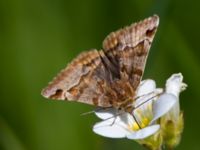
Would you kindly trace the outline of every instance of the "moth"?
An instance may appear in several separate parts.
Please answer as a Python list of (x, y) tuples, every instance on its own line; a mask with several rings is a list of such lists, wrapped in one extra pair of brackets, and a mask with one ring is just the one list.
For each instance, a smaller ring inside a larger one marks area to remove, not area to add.
[(159, 24), (159, 17), (156, 15), (150, 17), (126, 27), (123, 28), (111, 33), (107, 36), (103, 42), (103, 49), (99, 50), (93, 49), (89, 51), (83, 52), (80, 54), (64, 69), (51, 81), (47, 87), (42, 90), (42, 95), (47, 98), (61, 100), (75, 101), (93, 105), (96, 106), (105, 108), (110, 107), (123, 110), (126, 112), (131, 112), (134, 108), (134, 104), (136, 92), (142, 78), (148, 54), (153, 40)]

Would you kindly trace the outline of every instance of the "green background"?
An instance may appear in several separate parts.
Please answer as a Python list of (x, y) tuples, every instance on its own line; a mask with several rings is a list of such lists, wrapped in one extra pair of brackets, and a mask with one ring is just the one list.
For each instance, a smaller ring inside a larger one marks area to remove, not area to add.
[(199, 35), (200, 21), (199, 17), (200, 13), (200, 2), (193, 0), (130, 0), (87, 0), (83, 1), (79, 0), (1, 0), (0, 3), (0, 109), (0, 150), (87, 150), (91, 149), (100, 150), (144, 149), (133, 141), (125, 139), (111, 139), (100, 137), (92, 132), (92, 125), (99, 120), (94, 115), (80, 116), (81, 113), (93, 110), (93, 107), (84, 104), (56, 101), (45, 100), (40, 94), (42, 88), (73, 58), (82, 51), (92, 48), (96, 48), (100, 49), (102, 41), (108, 33), (136, 21), (143, 19), (156, 13), (160, 16), (160, 25), (151, 49), (146, 68), (144, 78), (150, 78), (155, 79), (159, 86), (163, 87), (167, 78), (173, 73), (181, 72), (184, 76), (184, 80), (188, 85), (188, 89), (181, 94), (181, 107), (184, 111), (185, 127), (181, 143), (176, 150), (200, 150), (199, 138), (200, 128), (200, 99), (199, 94), (200, 78), (200, 60)]

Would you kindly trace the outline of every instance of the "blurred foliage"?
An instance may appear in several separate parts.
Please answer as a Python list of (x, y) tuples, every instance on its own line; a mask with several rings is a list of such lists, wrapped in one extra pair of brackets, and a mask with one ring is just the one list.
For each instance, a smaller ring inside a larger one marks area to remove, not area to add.
[(185, 150), (189, 149), (196, 150), (200, 149), (199, 139), (200, 127), (199, 107), (200, 103), (199, 97), (200, 73), (199, 28), (200, 21), (198, 16), (199, 12), (200, 1), (162, 0), (128, 0), (124, 1), (118, 0), (87, 0), (83, 1), (79, 0), (0, 0), (0, 50), (1, 54), (0, 63), (1, 70), (0, 77), (1, 81), (0, 92), (0, 149), (5, 150), (83, 150), (93, 149), (98, 150), (102, 149), (106, 150), (111, 149), (119, 150), (124, 149), (143, 149), (134, 142), (126, 139), (117, 140), (104, 138), (94, 134), (92, 131), (92, 126), (97, 120), (94, 115), (80, 116), (81, 113), (89, 111), (94, 108), (84, 104), (56, 101), (45, 100), (40, 94), (41, 89), (46, 86), (48, 81), (74, 57), (81, 51), (96, 47), (100, 50), (102, 41), (108, 33), (133, 22), (138, 21), (154, 14), (160, 15), (160, 25), (151, 49), (147, 64), (144, 78), (151, 78), (156, 80), (159, 86), (163, 87), (166, 79), (173, 73), (182, 72), (184, 76), (184, 80), (189, 86), (187, 90), (181, 94), (181, 106), (184, 111), (185, 125), (184, 133), (180, 144), (176, 149)]

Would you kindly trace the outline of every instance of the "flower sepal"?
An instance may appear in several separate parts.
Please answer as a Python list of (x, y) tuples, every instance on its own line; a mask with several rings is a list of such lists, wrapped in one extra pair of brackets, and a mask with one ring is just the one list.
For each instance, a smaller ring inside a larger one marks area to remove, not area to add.
[(183, 112), (180, 112), (178, 119), (178, 121), (177, 119), (175, 123), (175, 120), (171, 120), (169, 117), (165, 117), (161, 118), (161, 122), (160, 120), (162, 135), (164, 140), (164, 144), (167, 148), (168, 149), (173, 149), (180, 143), (181, 137), (182, 131), (183, 133), (184, 123)]
[(151, 136), (141, 140), (136, 140), (139, 144), (146, 148), (150, 150), (161, 150), (162, 145), (163, 141), (162, 137), (160, 133), (160, 131)]

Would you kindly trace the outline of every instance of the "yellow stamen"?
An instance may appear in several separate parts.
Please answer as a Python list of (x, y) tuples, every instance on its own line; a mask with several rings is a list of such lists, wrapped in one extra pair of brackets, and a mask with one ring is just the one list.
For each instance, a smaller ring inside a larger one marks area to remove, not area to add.
[(142, 129), (143, 128), (147, 126), (149, 123), (150, 122), (148, 118), (143, 118), (141, 124)]
[[(150, 120), (148, 118), (142, 118), (141, 122), (140, 123), (139, 125), (135, 122), (129, 126), (129, 128), (130, 130), (136, 131), (140, 129), (140, 127), (143, 128), (146, 127), (149, 124)], [(140, 125), (140, 126), (139, 126)]]
[(141, 128), (139, 126), (135, 121), (132, 126), (132, 129), (135, 130), (139, 130)]

